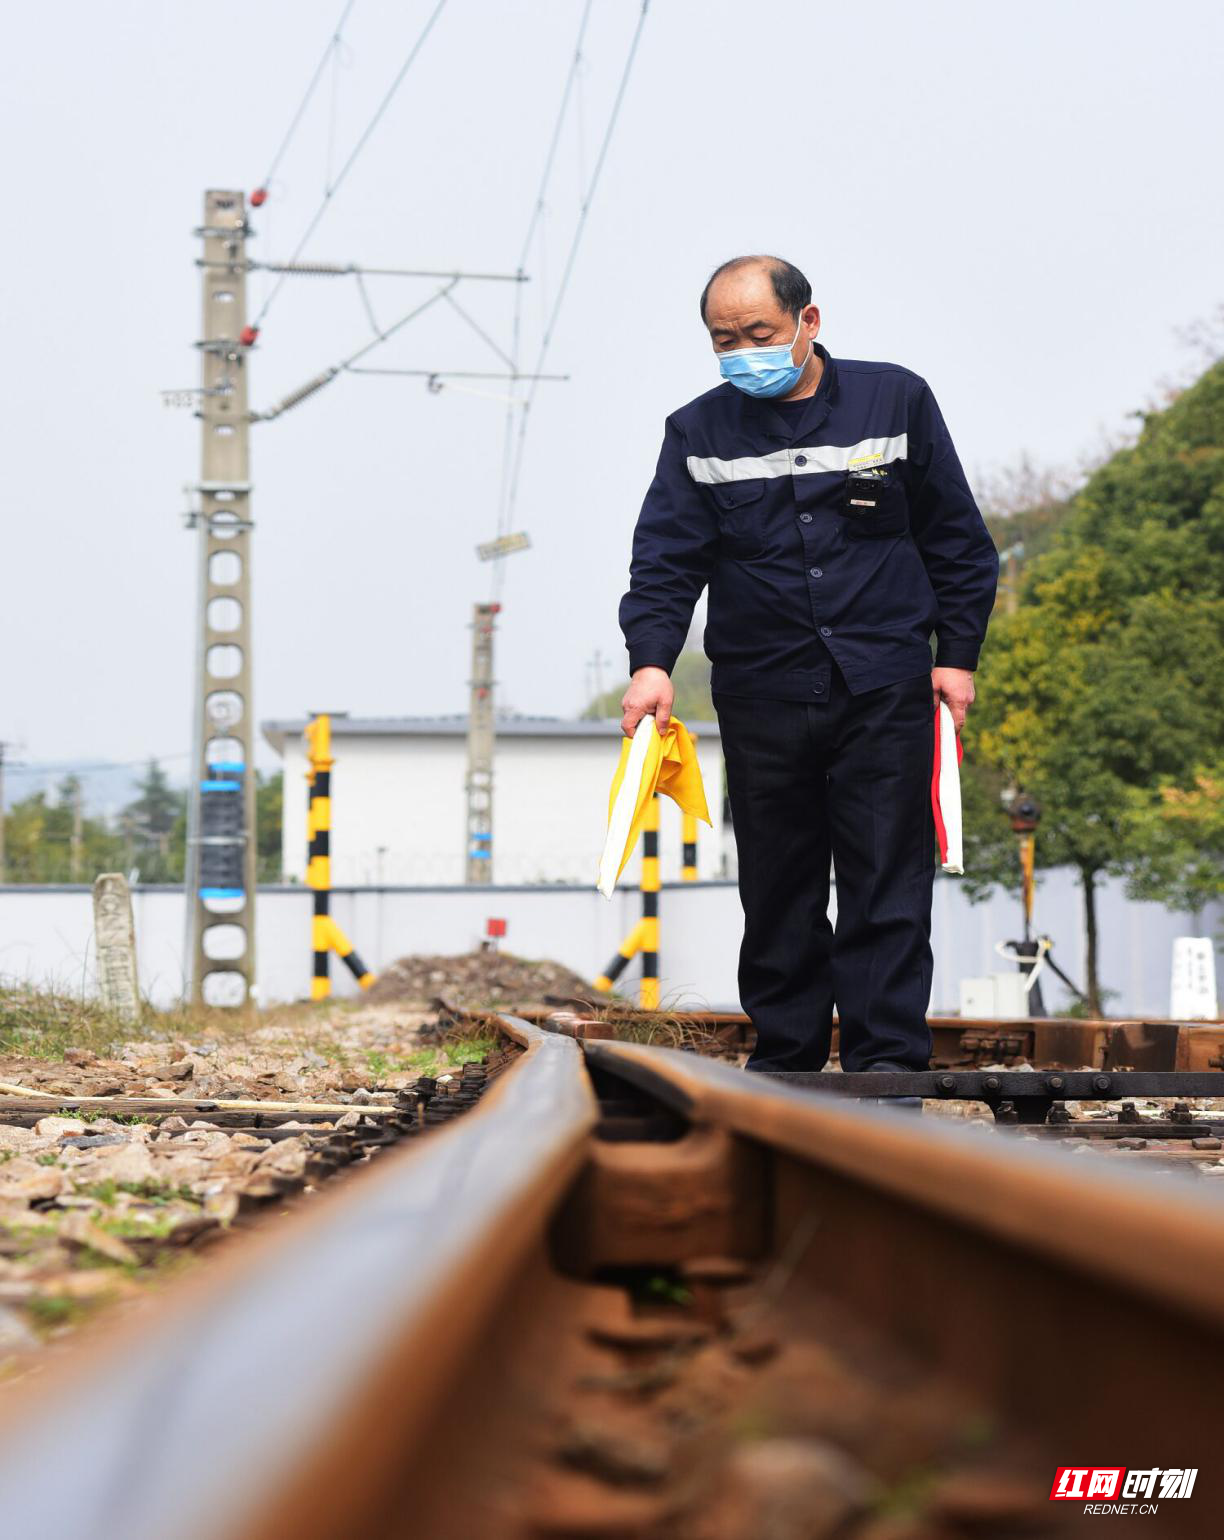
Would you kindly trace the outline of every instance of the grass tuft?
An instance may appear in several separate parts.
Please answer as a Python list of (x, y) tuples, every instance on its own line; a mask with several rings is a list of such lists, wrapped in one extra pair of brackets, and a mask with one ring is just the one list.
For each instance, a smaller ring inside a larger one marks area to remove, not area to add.
[(75, 1324), (84, 1318), (88, 1312), (85, 1302), (66, 1295), (41, 1295), (27, 1300), (25, 1307), (36, 1327), (44, 1331), (49, 1331), (58, 1327)]
[(656, 1046), (692, 1049), (703, 1052), (718, 1052), (722, 1045), (716, 1031), (711, 1027), (684, 1020), (664, 1009), (647, 1012), (630, 1003), (615, 1001), (594, 1008), (589, 1013), (592, 1017), (613, 1027), (618, 1040)]
[(447, 1039), (437, 1045), (416, 1050), (406, 1056), (405, 1067), (422, 1073), (431, 1075), (461, 1066), (467, 1062), (481, 1062), (498, 1047), (498, 1040), (491, 1036), (462, 1035), (458, 1040), (452, 1040), (448, 1030)]
[(84, 1048), (104, 1058), (124, 1042), (146, 1035), (147, 1027), (142, 1023), (125, 1022), (106, 1010), (97, 1002), (30, 986), (0, 984), (0, 1052), (47, 1060), (61, 1060), (68, 1048)]
[(266, 1012), (236, 1011), (186, 1005), (160, 1012), (145, 1004), (137, 1021), (126, 1021), (104, 1008), (99, 1001), (51, 987), (8, 981), (0, 981), (0, 1053), (50, 1061), (62, 1060), (68, 1048), (84, 1049), (102, 1058), (113, 1057), (124, 1044), (140, 1041), (156, 1042), (230, 1040), (250, 1031), (253, 1026), (300, 1027), (308, 1008), (301, 1006), (275, 1007)]

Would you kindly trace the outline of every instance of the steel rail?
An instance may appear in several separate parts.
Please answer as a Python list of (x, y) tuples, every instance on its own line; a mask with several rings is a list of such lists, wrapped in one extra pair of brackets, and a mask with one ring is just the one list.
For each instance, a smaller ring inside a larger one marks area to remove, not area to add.
[(527, 1050), (467, 1115), (416, 1144), (389, 1153), (279, 1224), (275, 1220), (161, 1299), (147, 1302), (106, 1339), (79, 1343), (70, 1358), (17, 1389), (0, 1408), (0, 1506), (6, 1534), (39, 1534), (45, 1540), (224, 1540), (251, 1535), (338, 1536), (361, 1533), (363, 1505), (377, 1500), (397, 1469), (397, 1458), (447, 1386), (460, 1350), (495, 1308), (498, 1296), (576, 1172), (598, 1112), (576, 1044), (511, 1018), (503, 1030)]
[(583, 1044), (589, 1062), (635, 1083), (690, 1119), (713, 1123), (785, 1151), (925, 1211), (939, 1215), (1160, 1298), (1224, 1330), (1224, 1214), (1216, 1201), (1152, 1172), (1119, 1171), (1100, 1156), (1070, 1157), (1065, 1151), (992, 1139), (937, 1119), (919, 1120), (901, 1112), (848, 1105), (839, 1099), (818, 1097), (686, 1052), (593, 1039)]
[[(1109, 1448), (1117, 1465), (1215, 1468), (1219, 1400), (1224, 1380), (1224, 1213), (1218, 1198), (1177, 1175), (1117, 1167), (1105, 1156), (1022, 1142), (889, 1108), (817, 1097), (688, 1052), (593, 1039), (582, 1044), (592, 1070), (625, 1079), (694, 1123), (727, 1129), (771, 1160), (774, 1175), (764, 1198), (772, 1210), (774, 1254), (810, 1227), (803, 1267), (808, 1285), (830, 1304), (902, 1341), (909, 1352), (947, 1373), (1034, 1436), (1056, 1465), (1066, 1447)], [(1187, 1504), (1161, 1504), (1162, 1535), (1200, 1535), (1206, 1515)]]
[[(476, 1489), (541, 1444), (525, 1421), (513, 1365), (531, 1362), (549, 1394), (565, 1397), (565, 1332), (581, 1334), (580, 1285), (608, 1267), (724, 1257), (759, 1270), (773, 1329), (786, 1336), (790, 1290), (821, 1314), (840, 1310), (999, 1419), (1066, 1461), (1091, 1446), (1130, 1466), (1210, 1465), (1224, 1352), (1224, 1210), (1186, 1184), (947, 1124), (806, 1093), (686, 1052), (547, 1033), (514, 1016), (493, 1019), (524, 1052), (465, 1117), (347, 1179), (283, 1220), (274, 1220), (180, 1284), (0, 1399), (0, 1509), (10, 1530), (56, 1540), (266, 1540), (485, 1534)], [(1201, 1508), (1173, 1503), (1161, 1534), (1201, 1534)]]
[[(932, 1063), (935, 1069), (959, 1071), (979, 1066), (1028, 1062), (1039, 1068), (1066, 1070), (1198, 1072), (1224, 1069), (1224, 1023), (1146, 1019), (1084, 1020), (1065, 1018), (989, 1019), (928, 1016), (933, 1043)], [(669, 1011), (661, 1014), (661, 1027), (694, 1027), (708, 1034), (729, 1050), (750, 1050), (756, 1039), (748, 1016), (730, 1011)], [(591, 1016), (592, 1003), (576, 999), (561, 1007), (531, 1008), (522, 1012), (527, 1018), (580, 1038), (616, 1037), (616, 1024)], [(834, 1024), (833, 1051), (837, 1053), (838, 1029)]]

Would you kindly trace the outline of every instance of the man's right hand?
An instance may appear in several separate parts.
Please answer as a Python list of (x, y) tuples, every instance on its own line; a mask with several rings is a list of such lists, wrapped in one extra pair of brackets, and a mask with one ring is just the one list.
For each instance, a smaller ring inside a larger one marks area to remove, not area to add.
[(640, 721), (648, 714), (654, 715), (659, 733), (665, 732), (670, 719), (674, 695), (673, 685), (667, 672), (659, 667), (644, 667), (635, 672), (622, 700), (622, 733), (632, 738)]

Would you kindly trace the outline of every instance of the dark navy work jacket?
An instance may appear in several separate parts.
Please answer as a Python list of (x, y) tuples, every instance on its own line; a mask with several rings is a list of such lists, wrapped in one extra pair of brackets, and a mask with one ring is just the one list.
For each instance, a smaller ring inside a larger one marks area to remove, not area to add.
[(930, 637), (936, 636), (935, 665), (974, 669), (997, 589), (998, 559), (929, 386), (920, 377), (896, 365), (833, 359), (817, 344), (825, 368), (816, 394), (793, 404), (751, 398), (725, 382), (669, 416), (658, 466), (635, 529), (629, 589), (619, 607), (632, 671), (651, 664), (672, 671), (703, 587), (709, 586), (705, 649), (712, 662), (715, 692), (808, 702), (828, 697), (834, 661), (854, 694), (901, 681), (931, 669)]

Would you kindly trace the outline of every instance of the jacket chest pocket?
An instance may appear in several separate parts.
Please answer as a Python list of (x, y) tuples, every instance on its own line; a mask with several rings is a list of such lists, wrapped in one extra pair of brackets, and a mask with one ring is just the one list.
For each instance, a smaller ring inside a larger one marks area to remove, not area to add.
[(847, 536), (854, 539), (872, 539), (895, 538), (908, 531), (908, 506), (904, 486), (896, 475), (857, 475), (852, 473), (847, 476), (841, 500), (841, 511), (844, 516)]
[(763, 533), (762, 526), (764, 481), (736, 481), (717, 484), (711, 489), (718, 512), (718, 523), (720, 542), (728, 554), (738, 556), (753, 555), (761, 549)]

